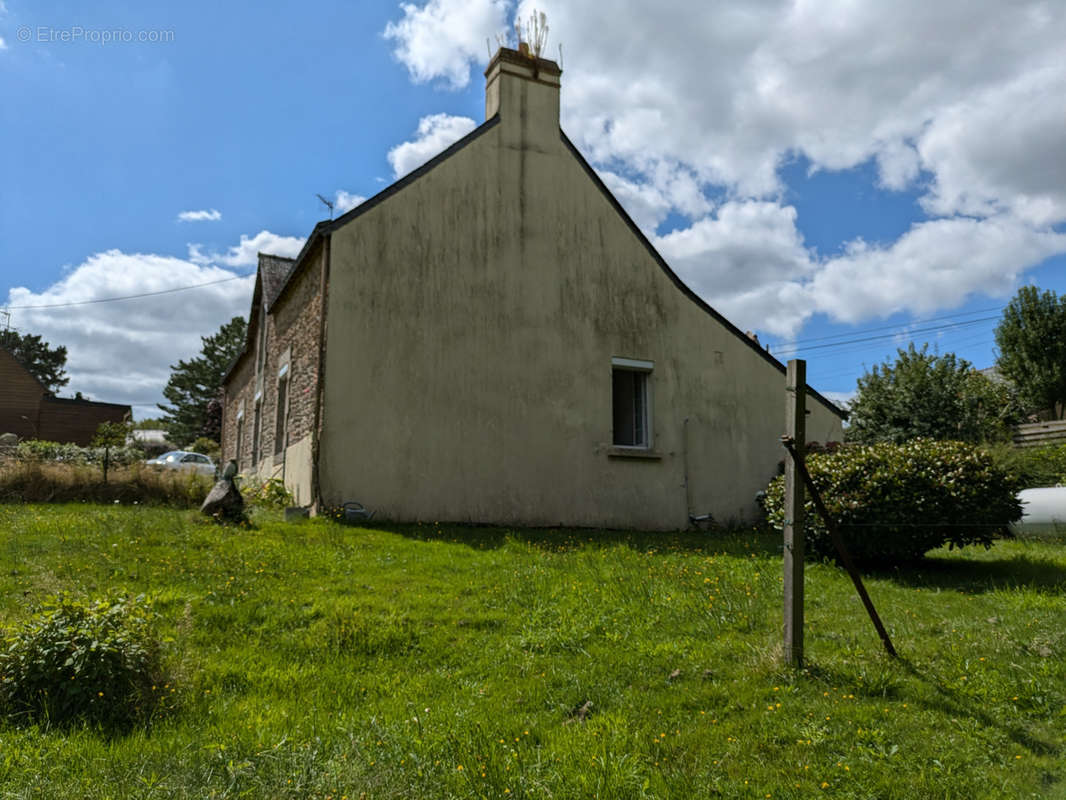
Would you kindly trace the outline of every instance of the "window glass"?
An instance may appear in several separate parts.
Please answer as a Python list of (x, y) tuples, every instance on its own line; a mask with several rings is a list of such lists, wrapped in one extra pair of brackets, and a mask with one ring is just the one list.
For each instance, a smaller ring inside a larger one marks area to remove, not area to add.
[(613, 442), (616, 446), (635, 447), (648, 447), (647, 372), (637, 371), (615, 368), (612, 375), (613, 435)]
[(281, 454), (284, 450), (286, 442), (287, 422), (288, 379), (287, 375), (278, 381), (277, 396), (277, 402), (275, 426), (275, 455)]

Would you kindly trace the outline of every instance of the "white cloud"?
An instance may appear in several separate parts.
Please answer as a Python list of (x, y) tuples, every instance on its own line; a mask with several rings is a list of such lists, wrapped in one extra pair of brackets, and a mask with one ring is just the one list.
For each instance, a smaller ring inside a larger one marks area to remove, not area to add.
[(393, 169), (395, 178), (400, 178), (432, 158), (476, 127), (474, 121), (469, 118), (441, 113), (423, 117), (419, 123), (415, 140), (402, 143), (389, 151), (387, 158)]
[(7, 45), (3, 37), (0, 37), (0, 50), (4, 50), (7, 49)]
[(982, 220), (961, 218), (931, 220), (913, 225), (910, 230), (889, 246), (872, 246), (860, 241), (852, 242), (842, 256), (827, 261), (810, 283), (810, 300), (814, 307), (841, 321), (856, 322), (905, 310), (919, 314), (960, 305), (975, 293), (1006, 298), (1019, 283), (1022, 273), (1055, 253), (1066, 251), (1066, 234), (1037, 230), (1011, 216), (1000, 216)]
[(463, 88), (469, 81), (469, 64), (486, 54), (486, 41), (507, 28), (508, 0), (430, 0), (423, 6), (407, 3), (400, 4), (404, 14), (400, 21), (388, 23), (383, 35), (395, 43), (394, 55), (406, 65), (413, 79), (420, 83), (441, 77), (451, 88)]
[(215, 209), (207, 210), (185, 211), (178, 213), (178, 220), (184, 222), (207, 221), (218, 221), (222, 217), (221, 212)]
[[(404, 17), (386, 31), (415, 80), (465, 85), (498, 14), (525, 19), (535, 6), (547, 13), (554, 42), (579, 43), (566, 49), (562, 96), (563, 126), (644, 230), (652, 233), (674, 211), (694, 220), (689, 228), (655, 239), (666, 257), (699, 293), (741, 326), (789, 335), (816, 311), (840, 320), (859, 321), (903, 310), (918, 312), (955, 306), (976, 293), (1004, 297), (1041, 259), (1066, 251), (1065, 237), (1049, 227), (1066, 221), (1066, 136), (1060, 99), (1066, 95), (1066, 61), (1061, 56), (1066, 4), (1027, 0), (1007, 4), (993, 0), (901, 0), (891, 3), (860, 3), (832, 0), (652, 4), (620, 0), (606, 13), (596, 4), (542, 0), (466, 5), (446, 0), (432, 0), (422, 5), (404, 5)], [(839, 170), (874, 162), (881, 190), (914, 190), (929, 216), (892, 242), (874, 245), (854, 242), (837, 258), (807, 251), (793, 210), (785, 204), (780, 165), (798, 157), (808, 158), (813, 170)]]
[(253, 236), (241, 235), (239, 244), (232, 246), (224, 253), (205, 253), (201, 244), (193, 243), (188, 245), (189, 261), (201, 265), (217, 263), (232, 267), (256, 266), (259, 252), (286, 257), (296, 257), (307, 239), (300, 237), (283, 236), (264, 230)]
[[(12, 309), (12, 325), (19, 330), (41, 335), (54, 346), (63, 345), (68, 348), (67, 370), (71, 382), (60, 392), (63, 397), (80, 391), (94, 400), (134, 404), (136, 416), (154, 415), (154, 404), (163, 400), (161, 392), (170, 374), (170, 365), (198, 354), (201, 346), (200, 337), (213, 333), (234, 315), (247, 315), (255, 276), (237, 276), (231, 271), (172, 257), (110, 250), (91, 256), (41, 293), (20, 287), (9, 290), (7, 303)], [(166, 290), (223, 280), (210, 286), (129, 300), (38, 310), (17, 307), (61, 304)]]
[(669, 200), (655, 187), (647, 183), (635, 182), (609, 171), (602, 171), (598, 173), (608, 188), (646, 235), (653, 235), (655, 230), (668, 214), (671, 207)]
[(760, 201), (731, 201), (722, 205), (714, 216), (700, 219), (688, 227), (655, 239), (656, 247), (685, 282), (698, 294), (741, 328), (767, 330), (777, 333), (791, 333), (812, 313), (804, 301), (804, 286), (817, 267), (796, 226), (796, 212), (793, 207)]
[(1066, 122), (1062, 100), (1066, 95), (1066, 68), (1053, 66), (1025, 73), (1013, 81), (967, 97), (937, 116), (920, 138), (918, 145), (923, 164), (936, 178), (924, 205), (935, 214), (959, 213), (984, 216), (1006, 209), (1038, 226), (1066, 221)]
[(338, 215), (345, 213), (364, 202), (366, 198), (362, 196), (350, 193), (344, 190), (337, 190), (334, 203), (335, 210)]
[(793, 336), (810, 316), (821, 311), (836, 321), (855, 323), (900, 312), (927, 314), (937, 309), (957, 307), (976, 294), (1006, 299), (1023, 279), (1024, 271), (1054, 254), (1066, 251), (1066, 233), (1035, 229), (1016, 217), (1005, 215), (984, 219), (961, 218), (939, 219), (918, 223), (893, 243), (875, 246), (858, 239), (849, 243), (840, 257), (820, 258), (806, 247), (798, 230), (794, 208), (764, 201), (731, 201), (722, 205), (714, 216), (698, 220), (690, 226), (655, 239), (655, 245), (690, 287), (741, 328), (762, 330), (784, 337)]

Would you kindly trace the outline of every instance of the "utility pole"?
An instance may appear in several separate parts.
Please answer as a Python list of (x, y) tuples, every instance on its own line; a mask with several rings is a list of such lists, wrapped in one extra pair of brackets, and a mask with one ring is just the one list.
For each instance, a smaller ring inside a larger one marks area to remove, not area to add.
[[(783, 553), (784, 567), (784, 661), (797, 668), (803, 665), (804, 581), (804, 484), (798, 473), (795, 457), (785, 458), (784, 523), (783, 529), (784, 541)], [(805, 401), (806, 377), (805, 360), (792, 359), (788, 361), (786, 377), (786, 435), (792, 441), (797, 452), (805, 452), (805, 428), (806, 416)]]

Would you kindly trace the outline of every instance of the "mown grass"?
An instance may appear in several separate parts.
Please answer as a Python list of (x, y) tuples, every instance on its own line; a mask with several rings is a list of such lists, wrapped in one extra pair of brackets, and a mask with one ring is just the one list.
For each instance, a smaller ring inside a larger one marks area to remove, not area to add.
[(290, 524), (259, 514), (252, 529), (216, 527), (189, 512), (115, 506), (0, 506), (0, 623), (13, 627), (45, 596), (62, 590), (93, 597), (113, 588), (152, 594), (170, 637), (174, 710), (128, 735), (0, 727), (0, 797), (635, 798), (999, 798), (1064, 796), (1066, 721), (1066, 549), (1062, 541), (1003, 541), (988, 551), (939, 552), (922, 569), (871, 576), (867, 584), (903, 658), (886, 658), (845, 573), (829, 565), (808, 566), (808, 667), (797, 673), (780, 664), (781, 568), (779, 537), (754, 532), (671, 535), (416, 526), (356, 530), (321, 520)]

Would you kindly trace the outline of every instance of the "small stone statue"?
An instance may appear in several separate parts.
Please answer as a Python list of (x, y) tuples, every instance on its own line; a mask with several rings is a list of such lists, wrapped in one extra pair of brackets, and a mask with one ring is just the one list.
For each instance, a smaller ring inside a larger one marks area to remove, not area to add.
[(220, 521), (238, 522), (244, 519), (244, 504), (242, 496), (236, 486), (235, 479), (238, 469), (236, 460), (230, 460), (223, 471), (221, 479), (214, 485), (201, 507), (201, 512)]

